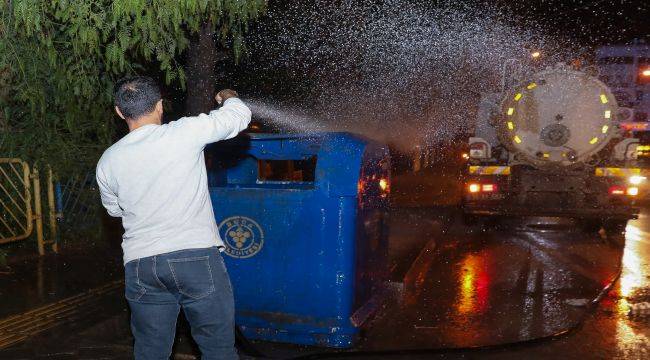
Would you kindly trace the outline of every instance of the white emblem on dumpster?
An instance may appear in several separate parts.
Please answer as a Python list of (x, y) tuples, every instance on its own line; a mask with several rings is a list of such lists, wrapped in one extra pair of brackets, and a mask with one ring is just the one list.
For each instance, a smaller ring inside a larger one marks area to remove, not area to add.
[(238, 216), (234, 216), (223, 220), (219, 225), (219, 232), (226, 246), (225, 253), (230, 256), (236, 258), (245, 258), (252, 257), (260, 251), (264, 242), (264, 233), (258, 223), (248, 217)]

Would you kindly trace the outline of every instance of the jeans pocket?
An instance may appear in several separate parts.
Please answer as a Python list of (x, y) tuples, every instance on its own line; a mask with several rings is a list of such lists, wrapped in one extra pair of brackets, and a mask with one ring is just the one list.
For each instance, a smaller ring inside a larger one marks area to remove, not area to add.
[(146, 289), (140, 284), (139, 273), (139, 268), (140, 260), (138, 259), (128, 262), (125, 266), (125, 299), (132, 301), (139, 301), (146, 292)]
[(212, 293), (215, 289), (209, 260), (209, 256), (187, 258), (173, 259), (167, 260), (175, 283), (180, 293), (194, 299), (200, 299)]

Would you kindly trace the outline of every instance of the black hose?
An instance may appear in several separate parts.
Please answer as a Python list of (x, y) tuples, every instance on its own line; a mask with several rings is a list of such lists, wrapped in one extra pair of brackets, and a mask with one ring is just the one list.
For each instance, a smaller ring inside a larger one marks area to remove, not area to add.
[(270, 358), (259, 351), (243, 334), (239, 326), (235, 325), (235, 339), (236, 347), (242, 352), (247, 355), (252, 356), (258, 358)]

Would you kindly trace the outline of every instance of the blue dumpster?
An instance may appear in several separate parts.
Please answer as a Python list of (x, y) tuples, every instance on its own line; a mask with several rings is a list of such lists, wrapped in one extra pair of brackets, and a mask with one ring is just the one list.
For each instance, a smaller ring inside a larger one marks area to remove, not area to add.
[(332, 347), (349, 347), (354, 343), (359, 327), (371, 312), (387, 275), (387, 225), (388, 195), (390, 188), (390, 160), (387, 146), (347, 133), (325, 133), (305, 135), (252, 134), (212, 145), (206, 151), (209, 173), (210, 192), (220, 234), (227, 246), (224, 256), (233, 285), (236, 305), (236, 321), (247, 338), (291, 343)]

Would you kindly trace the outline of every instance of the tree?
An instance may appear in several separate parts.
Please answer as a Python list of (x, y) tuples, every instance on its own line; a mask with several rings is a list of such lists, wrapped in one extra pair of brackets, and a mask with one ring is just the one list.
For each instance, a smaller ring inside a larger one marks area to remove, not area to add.
[[(0, 7), (0, 105), (0, 156), (15, 156), (50, 164), (61, 174), (83, 165), (94, 164), (102, 150), (111, 142), (113, 133), (112, 92), (114, 81), (125, 75), (157, 69), (168, 84), (177, 83), (184, 89), (186, 84), (186, 65), (179, 60), (185, 54), (192, 39), (217, 40), (233, 51), (235, 58), (239, 57), (243, 48), (242, 39), (249, 22), (259, 17), (265, 10), (265, 0), (61, 0), (4, 0)], [(212, 64), (217, 60), (208, 59)]]
[(187, 58), (185, 66), (187, 70), (187, 80), (188, 84), (186, 96), (185, 111), (188, 114), (194, 114), (208, 111), (213, 105), (213, 97), (215, 82), (215, 67), (220, 57), (227, 54), (223, 51), (219, 51), (215, 43), (213, 25), (209, 22), (205, 22), (191, 41), (187, 53)]

